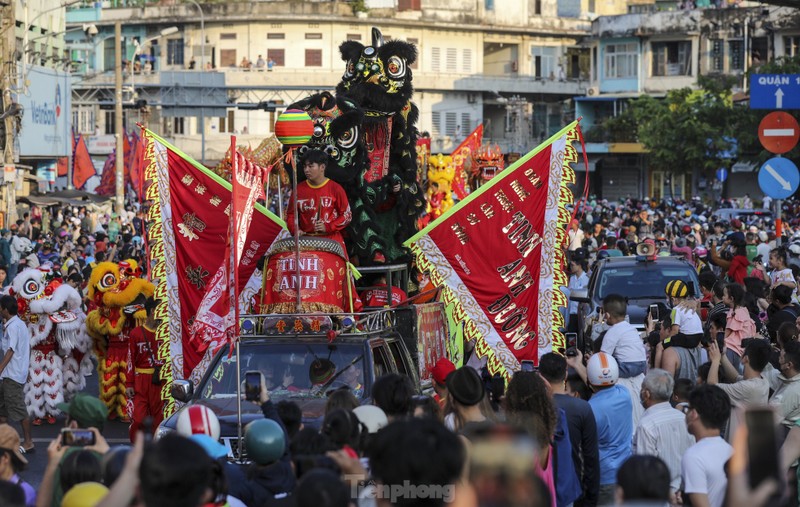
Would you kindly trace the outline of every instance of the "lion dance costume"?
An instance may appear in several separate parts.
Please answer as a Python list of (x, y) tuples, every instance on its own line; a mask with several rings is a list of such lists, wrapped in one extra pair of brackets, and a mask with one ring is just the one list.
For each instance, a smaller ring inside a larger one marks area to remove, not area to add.
[(145, 300), (154, 294), (154, 285), (141, 277), (141, 270), (135, 260), (130, 259), (117, 264), (110, 262), (101, 262), (92, 270), (88, 288), (88, 295), (92, 308), (87, 315), (86, 324), (87, 331), (94, 341), (94, 348), (98, 358), (98, 370), (100, 382), (100, 398), (108, 406), (110, 418), (129, 419), (131, 410), (126, 394), (126, 386), (130, 368), (128, 339), (131, 330), (144, 323), (146, 316), (144, 305)]
[(84, 329), (84, 315), (81, 309), (81, 296), (75, 289), (55, 278), (49, 270), (31, 269), (25, 270), (15, 277), (12, 287), (18, 303), (19, 315), (27, 325), (31, 334), (31, 355), (29, 371), (30, 380), (25, 386), (25, 399), (29, 414), (33, 419), (33, 424), (40, 424), (44, 418), (51, 424), (55, 423), (55, 418), (59, 413), (58, 404), (69, 399), (85, 386), (85, 375), (91, 372), (90, 341)]

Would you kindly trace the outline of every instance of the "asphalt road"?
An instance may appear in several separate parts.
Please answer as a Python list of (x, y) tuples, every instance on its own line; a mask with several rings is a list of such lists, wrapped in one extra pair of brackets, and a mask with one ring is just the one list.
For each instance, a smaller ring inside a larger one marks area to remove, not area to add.
[[(47, 448), (49, 444), (58, 434), (65, 423), (65, 418), (62, 414), (57, 420), (55, 424), (51, 425), (45, 422), (40, 426), (33, 426), (32, 431), (35, 448), (34, 452), (27, 454), (29, 464), (26, 470), (20, 476), (38, 490), (47, 462)], [(102, 433), (112, 447), (118, 445), (129, 444), (128, 430), (130, 425), (116, 421), (107, 421)], [(96, 396), (100, 393), (96, 369), (91, 376), (86, 378), (87, 384), (84, 392)], [(22, 429), (20, 425), (14, 424), (18, 432), (22, 435)]]

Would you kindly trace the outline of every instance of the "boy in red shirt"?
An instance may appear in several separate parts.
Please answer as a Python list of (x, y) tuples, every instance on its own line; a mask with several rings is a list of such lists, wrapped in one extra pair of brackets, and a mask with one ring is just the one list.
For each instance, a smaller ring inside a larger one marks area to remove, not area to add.
[(298, 223), (301, 235), (308, 235), (324, 237), (335, 240), (341, 244), (345, 257), (347, 252), (341, 232), (351, 221), (352, 215), (347, 197), (343, 188), (337, 183), (328, 179), (325, 175), (325, 171), (328, 160), (328, 155), (320, 150), (311, 150), (304, 159), (303, 168), (307, 179), (297, 184), (297, 196), (291, 196), (287, 212), (286, 220), (289, 231), (294, 235), (295, 219), (295, 213), (298, 214)]

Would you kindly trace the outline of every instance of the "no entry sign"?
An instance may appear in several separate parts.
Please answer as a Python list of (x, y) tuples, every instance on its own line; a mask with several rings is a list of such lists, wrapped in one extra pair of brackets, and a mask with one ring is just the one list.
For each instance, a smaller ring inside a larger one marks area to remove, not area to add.
[(758, 135), (760, 141), (763, 147), (768, 151), (775, 154), (783, 154), (793, 149), (797, 144), (800, 137), (800, 128), (796, 119), (788, 113), (784, 112), (772, 112), (765, 116), (759, 124)]

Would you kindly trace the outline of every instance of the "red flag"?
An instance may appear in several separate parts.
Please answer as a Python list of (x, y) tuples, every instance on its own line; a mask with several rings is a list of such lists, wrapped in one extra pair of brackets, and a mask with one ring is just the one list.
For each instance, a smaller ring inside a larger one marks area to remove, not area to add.
[(57, 176), (62, 177), (68, 175), (68, 166), (69, 162), (68, 157), (59, 157), (57, 160)]
[(131, 136), (133, 140), (133, 146), (130, 151), (130, 155), (128, 159), (128, 165), (130, 168), (127, 173), (129, 176), (131, 185), (138, 196), (141, 191), (143, 182), (142, 179), (143, 174), (141, 164), (141, 160), (143, 153), (143, 143), (135, 131)]
[[(264, 182), (267, 174), (266, 170), (246, 160), (239, 152), (235, 151), (235, 155), (232, 159), (232, 187), (230, 220), (228, 238), (224, 259), (228, 262), (223, 262), (210, 282), (190, 331), (193, 340), (198, 341), (198, 351), (202, 352), (213, 343), (222, 344), (234, 342), (238, 333), (238, 297), (237, 290), (232, 290), (240, 285), (238, 276), (240, 264), (245, 247), (256, 200), (263, 191)], [(232, 138), (232, 149), (235, 149), (235, 138)]]
[(465, 177), (467, 168), (471, 167), (482, 144), (483, 129), (483, 125), (481, 124), (467, 136), (463, 142), (453, 151), (451, 155), (455, 169), (455, 177), (452, 186), (453, 192), (459, 200), (464, 199), (469, 193)]
[[(72, 182), (75, 189), (81, 189), (91, 177), (95, 175), (96, 171), (84, 139), (82, 135), (79, 135), (76, 142), (73, 158), (73, 167)], [(113, 173), (113, 165), (111, 171)], [(109, 166), (107, 161), (106, 166)]]
[(562, 267), (564, 260), (563, 245), (569, 213), (564, 206), (572, 201), (572, 194), (567, 185), (574, 182), (574, 173), (569, 164), (577, 161), (577, 152), (570, 144), (578, 139), (577, 122), (574, 122), (470, 195), (405, 243), (416, 254), (418, 270), (428, 271), (434, 284), (440, 287), (449, 316), (456, 322), (463, 322), (465, 339), (476, 340), (477, 355), (487, 358), (490, 371), (507, 375), (519, 369), (521, 360), (536, 360), (543, 354), (564, 347), (564, 338), (559, 329), (564, 324), (559, 308), (568, 302), (559, 288), (566, 285), (567, 279)]
[[(152, 278), (159, 281), (155, 296), (163, 302), (156, 315), (168, 324), (163, 336), (159, 327), (158, 341), (165, 350), (161, 357), (169, 357), (175, 378), (199, 380), (207, 367), (213, 345), (192, 338), (190, 329), (197, 320), (215, 323), (215, 330), (226, 330), (225, 318), (231, 308), (229, 296), (223, 292), (231, 283), (229, 238), (233, 237), (230, 220), (233, 213), (231, 185), (148, 130), (144, 130), (144, 168), (146, 181), (152, 181), (143, 198), (154, 201), (147, 218), (151, 225), (148, 236), (152, 261), (156, 263), (152, 270)], [(252, 227), (245, 228), (246, 246), (236, 270), (240, 281), (238, 285), (239, 303), (256, 295), (261, 286), (260, 278), (251, 286), (257, 262), (277, 240), (287, 236), (283, 221), (256, 203), (252, 218)], [(212, 309), (218, 320), (200, 307), (205, 297), (208, 302), (205, 306)], [(218, 275), (224, 264), (226, 272)], [(223, 306), (216, 300), (223, 298)], [(224, 339), (216, 344), (225, 344)]]
[(113, 151), (107, 158), (102, 170), (100, 184), (96, 187), (95, 191), (98, 195), (107, 196), (115, 195), (116, 190), (115, 186), (116, 178), (116, 155)]

